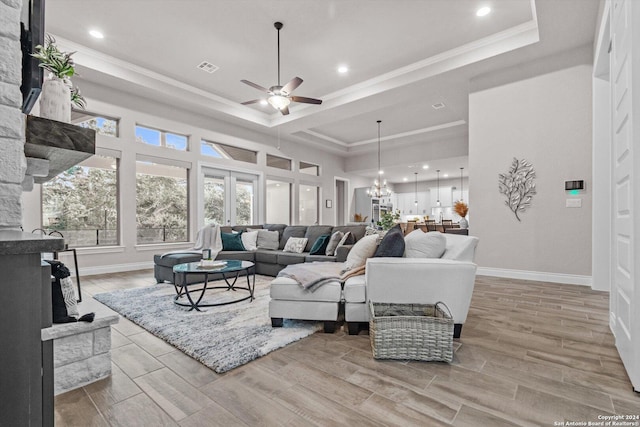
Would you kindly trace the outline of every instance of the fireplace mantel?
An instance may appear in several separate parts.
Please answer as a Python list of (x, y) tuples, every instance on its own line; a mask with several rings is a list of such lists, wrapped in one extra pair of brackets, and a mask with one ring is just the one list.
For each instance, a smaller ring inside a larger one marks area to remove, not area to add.
[(35, 160), (30, 162), (29, 159), (43, 159), (48, 161), (48, 170), (41, 167), (31, 175), (34, 183), (42, 183), (48, 181), (64, 171), (90, 157), (95, 154), (95, 146), (96, 134), (95, 130), (84, 128), (71, 124), (29, 115), (26, 119), (26, 126), (24, 151), (28, 162), (28, 176), (30, 171), (29, 164), (36, 164), (42, 165), (42, 161)]

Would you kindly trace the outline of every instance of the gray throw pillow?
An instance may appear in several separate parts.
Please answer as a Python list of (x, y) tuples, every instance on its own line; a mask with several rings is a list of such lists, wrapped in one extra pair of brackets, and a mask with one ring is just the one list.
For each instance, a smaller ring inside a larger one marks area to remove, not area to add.
[(408, 234), (405, 238), (405, 256), (408, 258), (440, 258), (446, 250), (446, 239), (442, 233), (438, 232), (432, 232), (424, 233), (423, 231), (418, 229)]
[(332, 234), (326, 249), (325, 254), (325, 255), (329, 256), (333, 256), (338, 245), (344, 235), (344, 233), (340, 231), (337, 231)]
[(279, 247), (279, 235), (278, 231), (258, 230), (257, 243), (257, 248), (262, 249), (277, 250)]
[(399, 225), (397, 225), (387, 231), (387, 232), (378, 246), (374, 255), (374, 257), (403, 257), (405, 250), (405, 242), (404, 235)]

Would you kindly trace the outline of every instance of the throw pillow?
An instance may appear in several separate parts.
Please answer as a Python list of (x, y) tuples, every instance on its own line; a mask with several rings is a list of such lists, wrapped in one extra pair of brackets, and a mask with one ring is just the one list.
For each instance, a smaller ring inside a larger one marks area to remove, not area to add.
[(425, 233), (418, 229), (408, 234), (405, 238), (405, 256), (408, 258), (440, 258), (445, 251), (446, 245), (446, 240), (443, 234), (439, 232), (431, 232)]
[(241, 234), (241, 240), (244, 247), (246, 251), (255, 251), (257, 248), (258, 229), (254, 231), (246, 231)]
[(221, 233), (222, 244), (223, 246), (223, 251), (243, 251), (246, 249), (243, 245), (241, 237), (243, 233)]
[(329, 256), (333, 256), (338, 245), (344, 235), (344, 233), (340, 231), (335, 231), (331, 236), (325, 251), (325, 255)]
[(344, 245), (348, 244), (347, 241), (351, 235), (351, 232), (346, 232), (342, 238), (339, 242), (336, 248)]
[(405, 243), (404, 234), (398, 224), (389, 230), (388, 230), (376, 250), (374, 257), (403, 257), (405, 250)]
[(279, 247), (279, 235), (278, 231), (258, 230), (257, 241), (257, 247), (260, 249), (277, 250)]
[(325, 255), (326, 249), (328, 245), (331, 235), (326, 234), (328, 235), (322, 235), (318, 237), (311, 248), (310, 253), (310, 255)]
[(367, 259), (373, 256), (376, 250), (378, 235), (369, 235), (371, 236), (366, 236), (356, 242), (349, 252), (344, 265), (343, 272), (345, 272), (365, 265)]
[(282, 252), (302, 253), (303, 252), (308, 240), (307, 238), (295, 237), (289, 237)]

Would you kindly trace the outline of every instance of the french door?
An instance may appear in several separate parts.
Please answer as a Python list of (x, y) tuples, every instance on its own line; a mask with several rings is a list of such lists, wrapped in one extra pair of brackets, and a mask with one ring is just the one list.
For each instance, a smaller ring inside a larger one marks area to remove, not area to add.
[(257, 200), (258, 176), (251, 174), (228, 170), (209, 168), (203, 168), (204, 179), (203, 184), (204, 216), (204, 224), (213, 223), (223, 225), (251, 225), (258, 222), (258, 205)]

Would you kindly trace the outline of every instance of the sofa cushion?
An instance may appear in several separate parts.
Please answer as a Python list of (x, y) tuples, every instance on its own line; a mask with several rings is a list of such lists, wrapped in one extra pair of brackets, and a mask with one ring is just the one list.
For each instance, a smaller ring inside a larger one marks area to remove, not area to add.
[(254, 252), (250, 251), (223, 251), (218, 253), (216, 259), (221, 260), (219, 259), (226, 260), (239, 260), (255, 262), (255, 257)]
[(241, 240), (245, 250), (250, 251), (255, 251), (257, 248), (257, 239), (259, 230), (254, 230), (250, 231), (246, 231), (241, 234)]
[(158, 255), (154, 255), (154, 264), (158, 265), (171, 268), (175, 265), (185, 263), (193, 262), (197, 262), (201, 260), (202, 256), (201, 254), (185, 253), (174, 253), (176, 254), (165, 255), (167, 256)]
[(344, 233), (340, 231), (335, 231), (331, 236), (327, 245), (327, 247), (325, 251), (325, 255), (330, 256), (334, 255), (337, 247), (340, 241), (344, 235)]
[(305, 259), (308, 253), (304, 253), (300, 254), (295, 253), (279, 252), (277, 258), (277, 264), (281, 265), (285, 265), (296, 264), (305, 262)]
[(270, 231), (272, 230), (258, 230), (257, 241), (256, 241), (258, 249), (264, 249), (277, 250), (279, 246), (279, 235), (276, 230)]
[(272, 250), (258, 249), (255, 253), (255, 262), (260, 263), (277, 264), (277, 257), (280, 252)]
[(339, 281), (331, 281), (319, 287), (312, 292), (305, 289), (293, 279), (286, 277), (277, 277), (270, 283), (270, 295), (272, 300), (305, 301), (339, 302), (341, 298), (341, 285)]
[(308, 242), (308, 239), (303, 237), (302, 238), (298, 237), (290, 237), (284, 247), (283, 252), (301, 253), (304, 252)]
[(399, 225), (397, 225), (387, 231), (387, 232), (378, 246), (374, 255), (374, 257), (403, 257), (405, 250), (405, 243), (404, 234)]
[(448, 259), (473, 262), (475, 257), (475, 251), (479, 240), (477, 237), (451, 234), (445, 234), (446, 244), (446, 248), (444, 253), (441, 258), (444, 259)]
[(304, 252), (311, 252), (312, 247), (320, 236), (327, 235), (331, 235), (333, 226), (317, 225), (312, 225), (308, 226), (304, 236), (308, 239), (307, 247), (306, 245)]
[(421, 230), (417, 229), (408, 234), (405, 238), (405, 256), (408, 258), (440, 258), (445, 251), (446, 241), (444, 234), (439, 232), (431, 232), (425, 233)]
[(307, 226), (287, 226), (282, 233), (280, 237), (279, 249), (283, 249), (285, 245), (290, 237), (299, 237), (301, 238), (305, 236)]
[(232, 226), (232, 230), (235, 231), (241, 232), (248, 231), (252, 231), (256, 230), (263, 229), (263, 225), (234, 225), (236, 226)]
[(335, 262), (336, 260), (335, 256), (327, 256), (322, 254), (314, 255), (310, 254), (305, 257), (305, 262), (317, 262), (315, 261), (324, 262)]
[(234, 231), (232, 227), (230, 226), (220, 226), (220, 229), (221, 233), (232, 233)]
[(365, 265), (367, 259), (373, 256), (376, 250), (378, 234), (367, 236), (364, 237), (354, 244), (350, 251), (344, 264), (344, 270), (348, 271)]
[(326, 249), (329, 243), (331, 235), (327, 234), (318, 237), (310, 249), (310, 255), (326, 255)]
[(366, 296), (366, 282), (365, 277), (364, 273), (363, 275), (354, 276), (347, 279), (344, 285), (344, 296), (345, 302), (350, 303), (364, 303), (367, 301)]
[(221, 238), (223, 247), (223, 251), (241, 251), (245, 250), (241, 237), (242, 233), (221, 233)]

